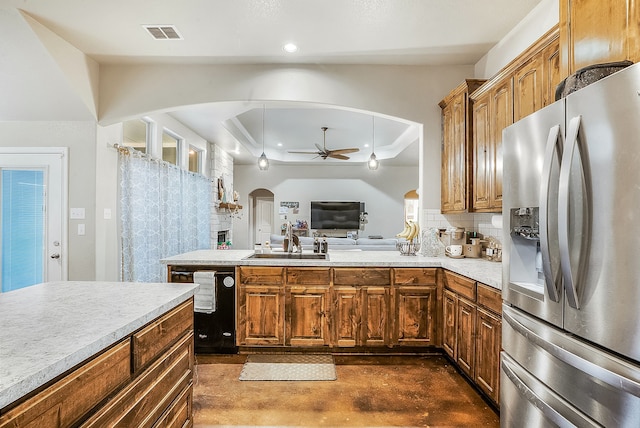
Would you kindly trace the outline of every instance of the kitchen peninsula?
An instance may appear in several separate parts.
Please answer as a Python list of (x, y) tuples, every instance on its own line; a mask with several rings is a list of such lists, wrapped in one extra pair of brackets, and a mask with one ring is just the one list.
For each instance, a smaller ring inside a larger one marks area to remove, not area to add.
[[(274, 258), (253, 258), (250, 250), (200, 250), (171, 257), (161, 261), (168, 266), (168, 281), (192, 281), (193, 271), (211, 271), (235, 268), (236, 300), (235, 326), (236, 342), (242, 352), (301, 350), (321, 352), (363, 352), (367, 353), (444, 351), (468, 378), (496, 404), (499, 396), (499, 356), (501, 341), (501, 264), (478, 259), (458, 259), (400, 255), (398, 251), (342, 251), (329, 248), (328, 259), (302, 258)], [(200, 329), (196, 321), (196, 335)]]
[(40, 284), (0, 295), (0, 427), (11, 426), (110, 426), (116, 423), (132, 426), (141, 426), (143, 422), (191, 421), (193, 354), (193, 296), (198, 287), (193, 284), (86, 282), (69, 281)]

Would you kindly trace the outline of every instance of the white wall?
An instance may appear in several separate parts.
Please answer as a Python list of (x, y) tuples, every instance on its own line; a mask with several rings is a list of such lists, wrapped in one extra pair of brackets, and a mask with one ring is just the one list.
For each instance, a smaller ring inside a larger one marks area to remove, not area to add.
[[(407, 191), (418, 188), (418, 167), (395, 167), (385, 166), (383, 161), (377, 171), (369, 171), (365, 165), (339, 166), (301, 166), (271, 165), (268, 171), (260, 171), (256, 165), (235, 165), (235, 188), (240, 194), (240, 203), (248, 208), (248, 194), (260, 187), (274, 192), (274, 232), (279, 233), (281, 223), (285, 221), (277, 214), (281, 201), (299, 202), (300, 206), (299, 213), (289, 215), (288, 220), (294, 221), (298, 219), (310, 221), (310, 200), (332, 200), (365, 202), (368, 219), (364, 231), (360, 231), (360, 236), (377, 235), (392, 237), (403, 228), (403, 213), (404, 195)], [(245, 212), (241, 220), (234, 220), (234, 248), (251, 248), (249, 215)]]
[(489, 79), (559, 22), (559, 0), (542, 0), (539, 4), (515, 27), (483, 57), (475, 64), (474, 71), (474, 77)]
[[(31, 122), (0, 122), (0, 145), (4, 147), (69, 147), (69, 207), (85, 209), (85, 220), (69, 220), (68, 276), (70, 280), (92, 280), (95, 276), (95, 198), (96, 186), (95, 155), (96, 127), (94, 122), (81, 121), (63, 122), (59, 121), (51, 122), (29, 121)], [(85, 223), (86, 234), (82, 236), (77, 235), (77, 223)]]

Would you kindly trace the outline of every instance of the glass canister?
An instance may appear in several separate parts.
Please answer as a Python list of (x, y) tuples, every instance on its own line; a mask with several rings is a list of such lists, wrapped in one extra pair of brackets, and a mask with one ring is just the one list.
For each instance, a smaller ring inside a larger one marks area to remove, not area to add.
[(423, 256), (434, 257), (439, 257), (444, 255), (444, 245), (439, 238), (438, 228), (430, 228), (423, 231), (422, 236), (422, 241), (421, 252)]

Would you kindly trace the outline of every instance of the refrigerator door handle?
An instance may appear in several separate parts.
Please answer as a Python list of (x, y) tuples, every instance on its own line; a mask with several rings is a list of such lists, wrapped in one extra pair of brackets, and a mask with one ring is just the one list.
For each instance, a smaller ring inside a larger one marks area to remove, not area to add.
[(535, 331), (526, 326), (517, 319), (518, 315), (508, 311), (503, 311), (503, 320), (507, 322), (516, 332), (526, 338), (533, 344), (547, 352), (554, 357), (572, 367), (609, 385), (615, 389), (625, 391), (637, 397), (640, 397), (640, 383), (635, 380), (587, 360), (571, 352), (563, 347), (550, 342), (542, 337)]
[[(567, 133), (567, 143), (563, 151), (560, 172), (558, 198), (558, 231), (560, 255), (560, 262), (568, 304), (573, 308), (580, 309), (580, 305), (578, 293), (578, 284), (583, 271), (583, 264), (587, 257), (586, 250), (589, 246), (590, 236), (589, 223), (590, 219), (591, 193), (589, 165), (586, 149), (580, 137), (581, 116), (576, 116), (570, 120)], [(572, 171), (572, 166), (575, 156), (579, 156), (580, 164), (580, 171)], [(580, 199), (571, 201), (572, 192), (579, 192)], [(572, 224), (574, 228), (581, 227), (580, 231), (574, 230), (571, 234), (569, 228)], [(570, 243), (572, 235), (579, 241)], [(578, 177), (581, 182), (575, 182)]]
[(550, 206), (550, 195), (549, 191), (551, 187), (552, 171), (555, 158), (561, 159), (563, 147), (560, 126), (556, 125), (550, 129), (546, 145), (543, 166), (540, 193), (540, 208), (539, 212), (540, 232), (540, 239), (542, 258), (542, 264), (545, 280), (545, 285), (549, 298), (554, 302), (560, 302), (560, 292), (559, 288), (560, 280), (559, 269), (555, 272), (553, 272), (551, 261), (551, 255), (549, 237), (549, 217), (552, 213), (549, 212)]

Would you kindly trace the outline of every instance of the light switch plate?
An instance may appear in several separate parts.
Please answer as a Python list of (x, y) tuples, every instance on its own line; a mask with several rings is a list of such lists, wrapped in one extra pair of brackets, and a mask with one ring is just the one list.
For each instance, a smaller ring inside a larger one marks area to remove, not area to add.
[(84, 236), (85, 234), (85, 224), (81, 223), (82, 224), (78, 224), (78, 229), (77, 229), (79, 237), (80, 236)]
[(105, 219), (111, 219), (112, 217), (112, 212), (110, 208), (104, 208), (103, 217)]

